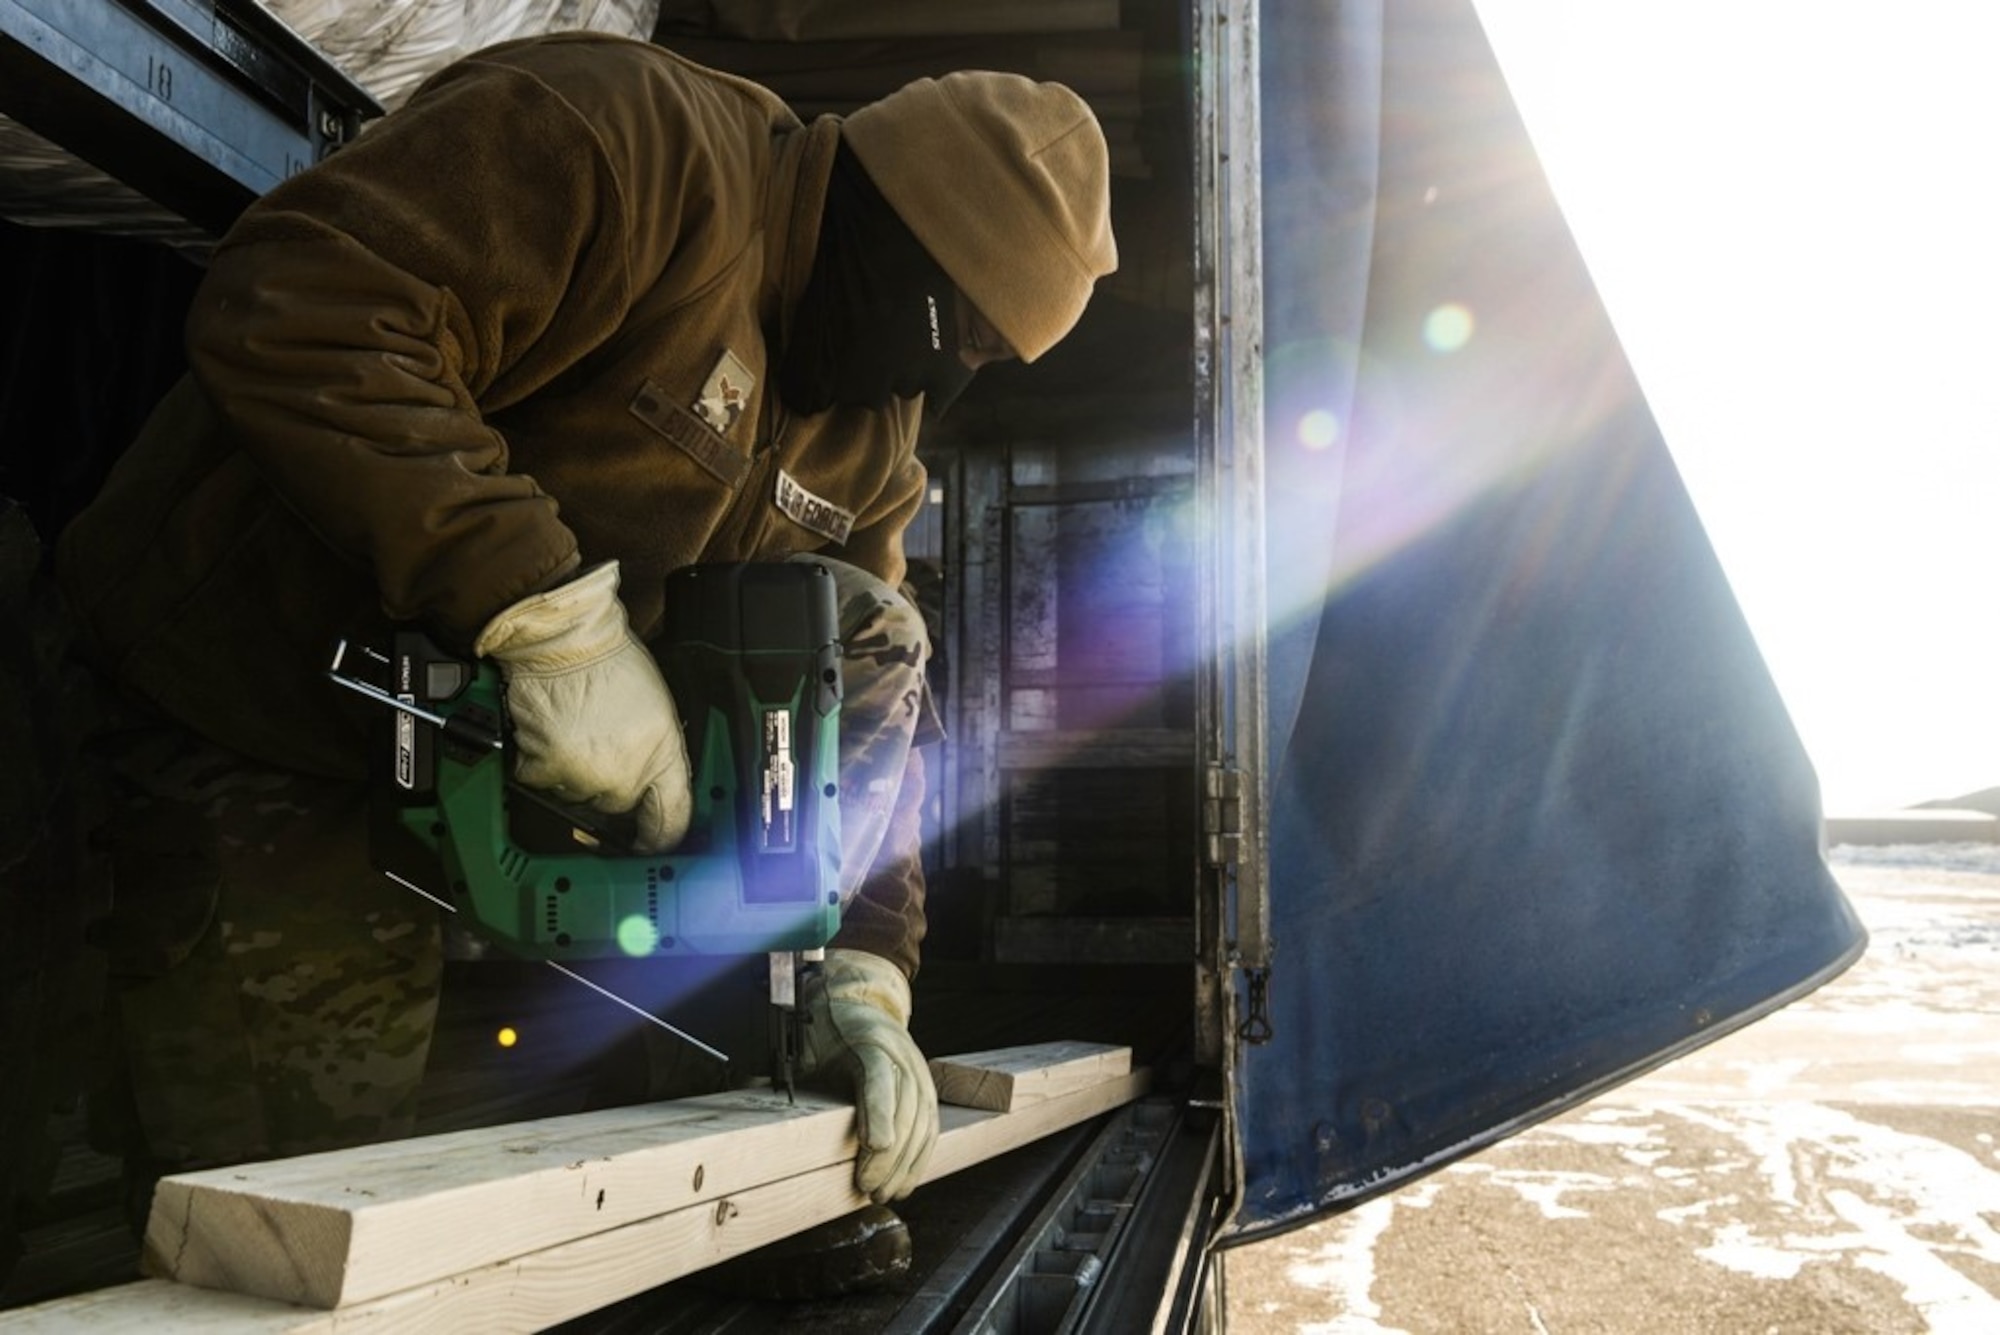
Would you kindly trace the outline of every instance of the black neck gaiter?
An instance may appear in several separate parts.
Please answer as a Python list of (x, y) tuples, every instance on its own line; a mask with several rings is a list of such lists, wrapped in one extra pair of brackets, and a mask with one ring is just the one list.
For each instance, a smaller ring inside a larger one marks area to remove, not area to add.
[(960, 394), (974, 372), (959, 359), (954, 285), (875, 187), (845, 143), (840, 144), (829, 182), (813, 269), (792, 318), (792, 328), (779, 365), (777, 387), (782, 402), (794, 412), (813, 415), (837, 404), (882, 409), (894, 397), (924, 396), (926, 415), (935, 418)]

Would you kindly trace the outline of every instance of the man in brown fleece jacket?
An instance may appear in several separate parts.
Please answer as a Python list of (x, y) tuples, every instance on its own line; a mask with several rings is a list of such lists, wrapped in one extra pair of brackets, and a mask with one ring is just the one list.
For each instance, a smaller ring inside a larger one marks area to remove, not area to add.
[(924, 913), (917, 814), (924, 784), (912, 737), (923, 709), (921, 621), (900, 596), (903, 530), (926, 497), (917, 428), (986, 360), (1036, 359), (1070, 330), (1114, 258), (1104, 137), (1069, 89), (990, 72), (921, 80), (849, 116), (802, 124), (768, 91), (635, 41), (573, 35), (498, 46), (445, 70), (357, 142), (253, 204), (217, 250), (187, 324), (191, 374), (163, 402), (96, 502), (64, 535), (58, 569), (96, 663), (123, 689), (129, 725), (111, 748), (127, 807), (115, 854), (122, 904), (107, 936), (122, 986), (118, 1017), (144, 1156), (175, 1167), (299, 1152), (406, 1132), (437, 1006), (439, 929), (428, 906), (368, 871), (362, 818), (367, 709), (337, 700), (320, 675), (332, 643), (404, 620), (497, 662), (507, 679), (523, 781), (608, 811), (634, 810), (646, 846), (670, 848), (687, 826), (687, 761), (675, 708), (643, 642), (660, 626), (662, 577), (695, 561), (827, 559), (840, 575), (851, 701), (877, 701), (843, 719), (844, 925), (814, 986), (813, 1064), (851, 1079), (859, 1113), (858, 1186), (880, 1202), (908, 1193), (936, 1136), (935, 1093), (906, 1025)]

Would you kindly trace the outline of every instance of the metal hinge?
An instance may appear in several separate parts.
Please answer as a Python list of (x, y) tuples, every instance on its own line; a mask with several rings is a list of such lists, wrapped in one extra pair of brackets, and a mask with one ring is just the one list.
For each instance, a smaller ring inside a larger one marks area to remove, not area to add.
[(1236, 861), (1243, 833), (1241, 793), (1243, 776), (1240, 770), (1224, 766), (1211, 766), (1205, 771), (1202, 810), (1202, 824), (1207, 864), (1213, 866), (1226, 866)]

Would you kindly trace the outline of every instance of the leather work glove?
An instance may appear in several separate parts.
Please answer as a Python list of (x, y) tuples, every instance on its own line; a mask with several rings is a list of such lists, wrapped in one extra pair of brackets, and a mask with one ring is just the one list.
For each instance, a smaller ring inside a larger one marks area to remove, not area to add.
[(564, 801), (607, 813), (634, 812), (637, 824), (636, 851), (657, 852), (673, 848), (686, 834), (692, 811), (689, 765), (678, 712), (654, 658), (631, 631), (618, 591), (618, 564), (611, 562), (594, 567), (567, 584), (515, 603), (489, 621), (474, 644), (475, 653), (495, 659), (504, 674), (517, 754), (515, 778)]
[(830, 948), (821, 969), (805, 978), (800, 1001), (807, 1014), (801, 1053), (802, 1075), (820, 1082), (844, 1076), (849, 1082), (857, 1111), (856, 1188), (879, 1204), (903, 1198), (915, 1188), (939, 1136), (938, 1099), (926, 1060), (910, 1036), (911, 990), (901, 970), (885, 958), (857, 950)]

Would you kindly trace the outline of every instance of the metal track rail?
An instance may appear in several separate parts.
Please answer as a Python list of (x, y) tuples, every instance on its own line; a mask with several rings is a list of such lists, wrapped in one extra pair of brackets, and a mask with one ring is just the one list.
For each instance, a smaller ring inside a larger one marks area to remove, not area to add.
[[(1063, 1335), (1107, 1327), (1099, 1321), (1114, 1307), (1119, 1329), (1158, 1328), (1162, 1318), (1185, 1307), (1173, 1293), (1200, 1274), (1199, 1246), (1184, 1228), (1210, 1194), (1215, 1164), (1213, 1129), (1204, 1133), (1189, 1126), (1178, 1100), (1158, 1099), (1140, 1103), (1115, 1114), (953, 1329), (960, 1335)], [(1146, 1289), (1143, 1314), (1133, 1309), (1134, 1294)], [(1151, 1282), (1134, 1286), (1130, 1279), (1142, 1269)], [(1106, 1312), (1099, 1311), (1108, 1288), (1115, 1290)], [(1106, 1286), (1109, 1274), (1125, 1275), (1125, 1282)]]

